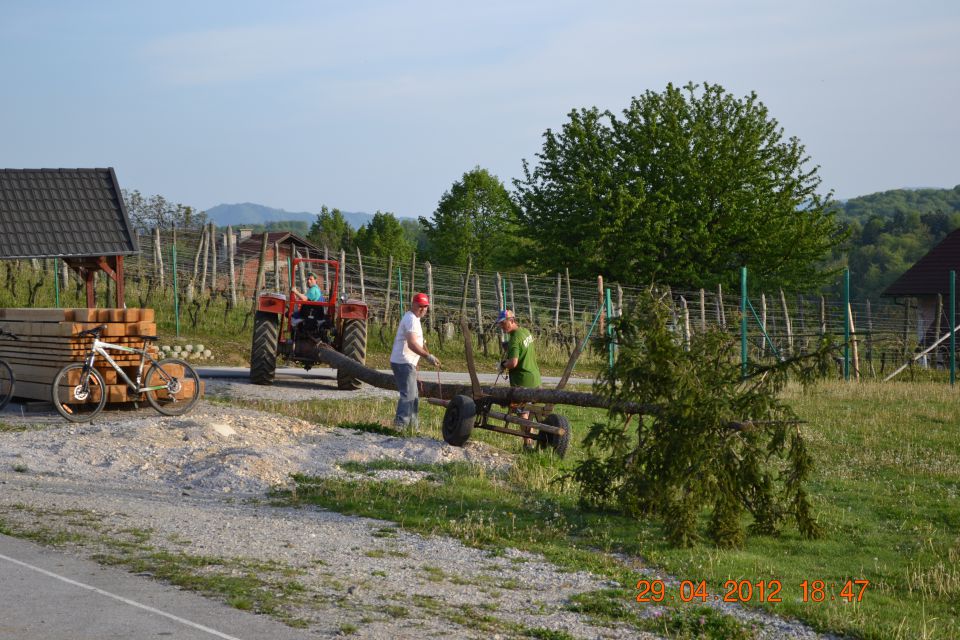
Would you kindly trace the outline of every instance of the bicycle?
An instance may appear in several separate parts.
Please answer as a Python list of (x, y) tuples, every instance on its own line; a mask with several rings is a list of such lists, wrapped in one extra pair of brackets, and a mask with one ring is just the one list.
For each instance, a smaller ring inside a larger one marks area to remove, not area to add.
[[(142, 349), (101, 341), (100, 337), (107, 325), (102, 325), (78, 333), (77, 337), (92, 336), (94, 340), (83, 362), (71, 363), (59, 371), (52, 385), (52, 398), (54, 406), (63, 417), (72, 422), (88, 422), (103, 410), (109, 395), (103, 375), (93, 365), (98, 354), (105, 359), (134, 394), (144, 394), (149, 404), (161, 414), (170, 416), (181, 415), (192, 409), (199, 396), (200, 388), (200, 378), (189, 363), (175, 358), (156, 360), (147, 351), (150, 342), (157, 340), (157, 336), (140, 336), (145, 341)], [(134, 382), (109, 354), (108, 350), (141, 355)], [(144, 367), (148, 367), (144, 378)]]
[[(0, 358), (0, 410), (4, 409), (10, 402), (14, 395), (15, 387), (15, 376), (9, 364), (4, 360)], [(7, 338), (15, 340), (19, 340), (18, 335), (0, 328), (0, 338)]]

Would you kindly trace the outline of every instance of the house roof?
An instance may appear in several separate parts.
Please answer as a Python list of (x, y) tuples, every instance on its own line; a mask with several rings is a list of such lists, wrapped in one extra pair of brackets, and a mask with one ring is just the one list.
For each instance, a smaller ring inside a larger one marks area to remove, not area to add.
[(125, 255), (139, 253), (139, 246), (123, 202), (113, 168), (91, 169), (0, 169), (0, 258), (70, 258)]
[(952, 270), (960, 272), (960, 228), (949, 234), (894, 282), (884, 290), (883, 295), (888, 296), (915, 296), (922, 295), (949, 294), (949, 272)]
[[(314, 257), (321, 255), (323, 250), (302, 237), (289, 231), (267, 232), (267, 239), (268, 247), (272, 247), (277, 243), (284, 245), (290, 244), (309, 249)], [(238, 253), (259, 253), (263, 240), (263, 233), (254, 234), (240, 242), (237, 243), (237, 249)]]

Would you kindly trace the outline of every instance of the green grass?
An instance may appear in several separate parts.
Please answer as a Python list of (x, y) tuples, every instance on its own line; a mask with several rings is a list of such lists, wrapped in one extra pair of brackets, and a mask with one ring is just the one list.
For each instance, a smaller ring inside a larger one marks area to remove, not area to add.
[[(602, 610), (604, 600), (622, 603), (607, 616), (683, 637), (737, 637), (743, 627), (696, 607), (667, 607), (657, 619), (636, 618), (636, 581), (644, 577), (607, 554), (611, 550), (641, 557), (681, 580), (706, 581), (711, 599), (727, 593), (726, 581), (751, 581), (755, 593), (750, 604), (784, 616), (803, 620), (820, 630), (866, 638), (952, 638), (960, 636), (960, 409), (955, 390), (938, 383), (823, 383), (805, 394), (794, 388), (786, 394), (802, 418), (816, 466), (809, 488), (825, 537), (806, 541), (789, 528), (777, 537), (750, 536), (742, 550), (720, 550), (704, 543), (684, 550), (666, 545), (659, 522), (580, 508), (576, 488), (556, 481), (583, 454), (579, 446), (586, 424), (599, 416), (595, 411), (564, 407), (574, 426), (574, 444), (566, 461), (547, 455), (520, 455), (514, 468), (504, 475), (460, 463), (433, 467), (430, 480), (408, 485), (299, 477), (295, 499), (346, 513), (385, 518), (411, 531), (454, 536), (468, 544), (493, 550), (513, 547), (538, 552), (565, 568), (590, 570), (617, 580), (622, 585), (589, 606)], [(854, 579), (870, 580), (861, 602), (848, 602), (839, 596), (843, 583)], [(782, 603), (759, 603), (757, 581), (780, 581)], [(801, 583), (826, 582), (825, 602), (803, 601)], [(481, 437), (496, 445), (519, 450), (518, 439), (484, 432)], [(678, 586), (668, 584), (666, 593), (678, 598)], [(432, 435), (434, 415), (424, 422)]]

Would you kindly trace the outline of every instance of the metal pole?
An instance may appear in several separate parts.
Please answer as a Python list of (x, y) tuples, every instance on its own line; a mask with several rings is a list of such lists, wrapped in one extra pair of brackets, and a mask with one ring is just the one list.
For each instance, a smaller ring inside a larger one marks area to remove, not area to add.
[(845, 268), (844, 273), (844, 364), (843, 368), (844, 380), (849, 380), (850, 356), (850, 279), (849, 268)]
[(951, 269), (950, 274), (950, 324), (951, 328), (950, 343), (950, 383), (954, 386), (956, 378), (955, 374), (956, 370), (956, 337), (955, 332), (957, 324), (956, 323), (956, 271)]
[(740, 324), (741, 338), (741, 375), (744, 380), (747, 376), (748, 363), (747, 322), (747, 269), (744, 265), (741, 269), (741, 297), (740, 306), (741, 320)]

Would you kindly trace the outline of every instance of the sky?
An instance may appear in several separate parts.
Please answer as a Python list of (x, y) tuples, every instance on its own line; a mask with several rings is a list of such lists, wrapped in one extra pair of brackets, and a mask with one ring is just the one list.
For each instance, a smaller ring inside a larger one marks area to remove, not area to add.
[(693, 81), (719, 84), (738, 97), (755, 92), (788, 136), (799, 137), (823, 181), (822, 190), (842, 199), (895, 188), (952, 187), (960, 183), (960, 2), (950, 0), (805, 1), (530, 1), (444, 2), (175, 0), (161, 2), (0, 0), (0, 168), (114, 167), (121, 186), (203, 209), (223, 203), (252, 202), (293, 211), (318, 211), (323, 204), (347, 211), (389, 211), (401, 216), (429, 216), (451, 184), (477, 165), (495, 174), (511, 189), (525, 159), (534, 164), (546, 129), (560, 129), (572, 109), (591, 107), (621, 112), (634, 96)]

